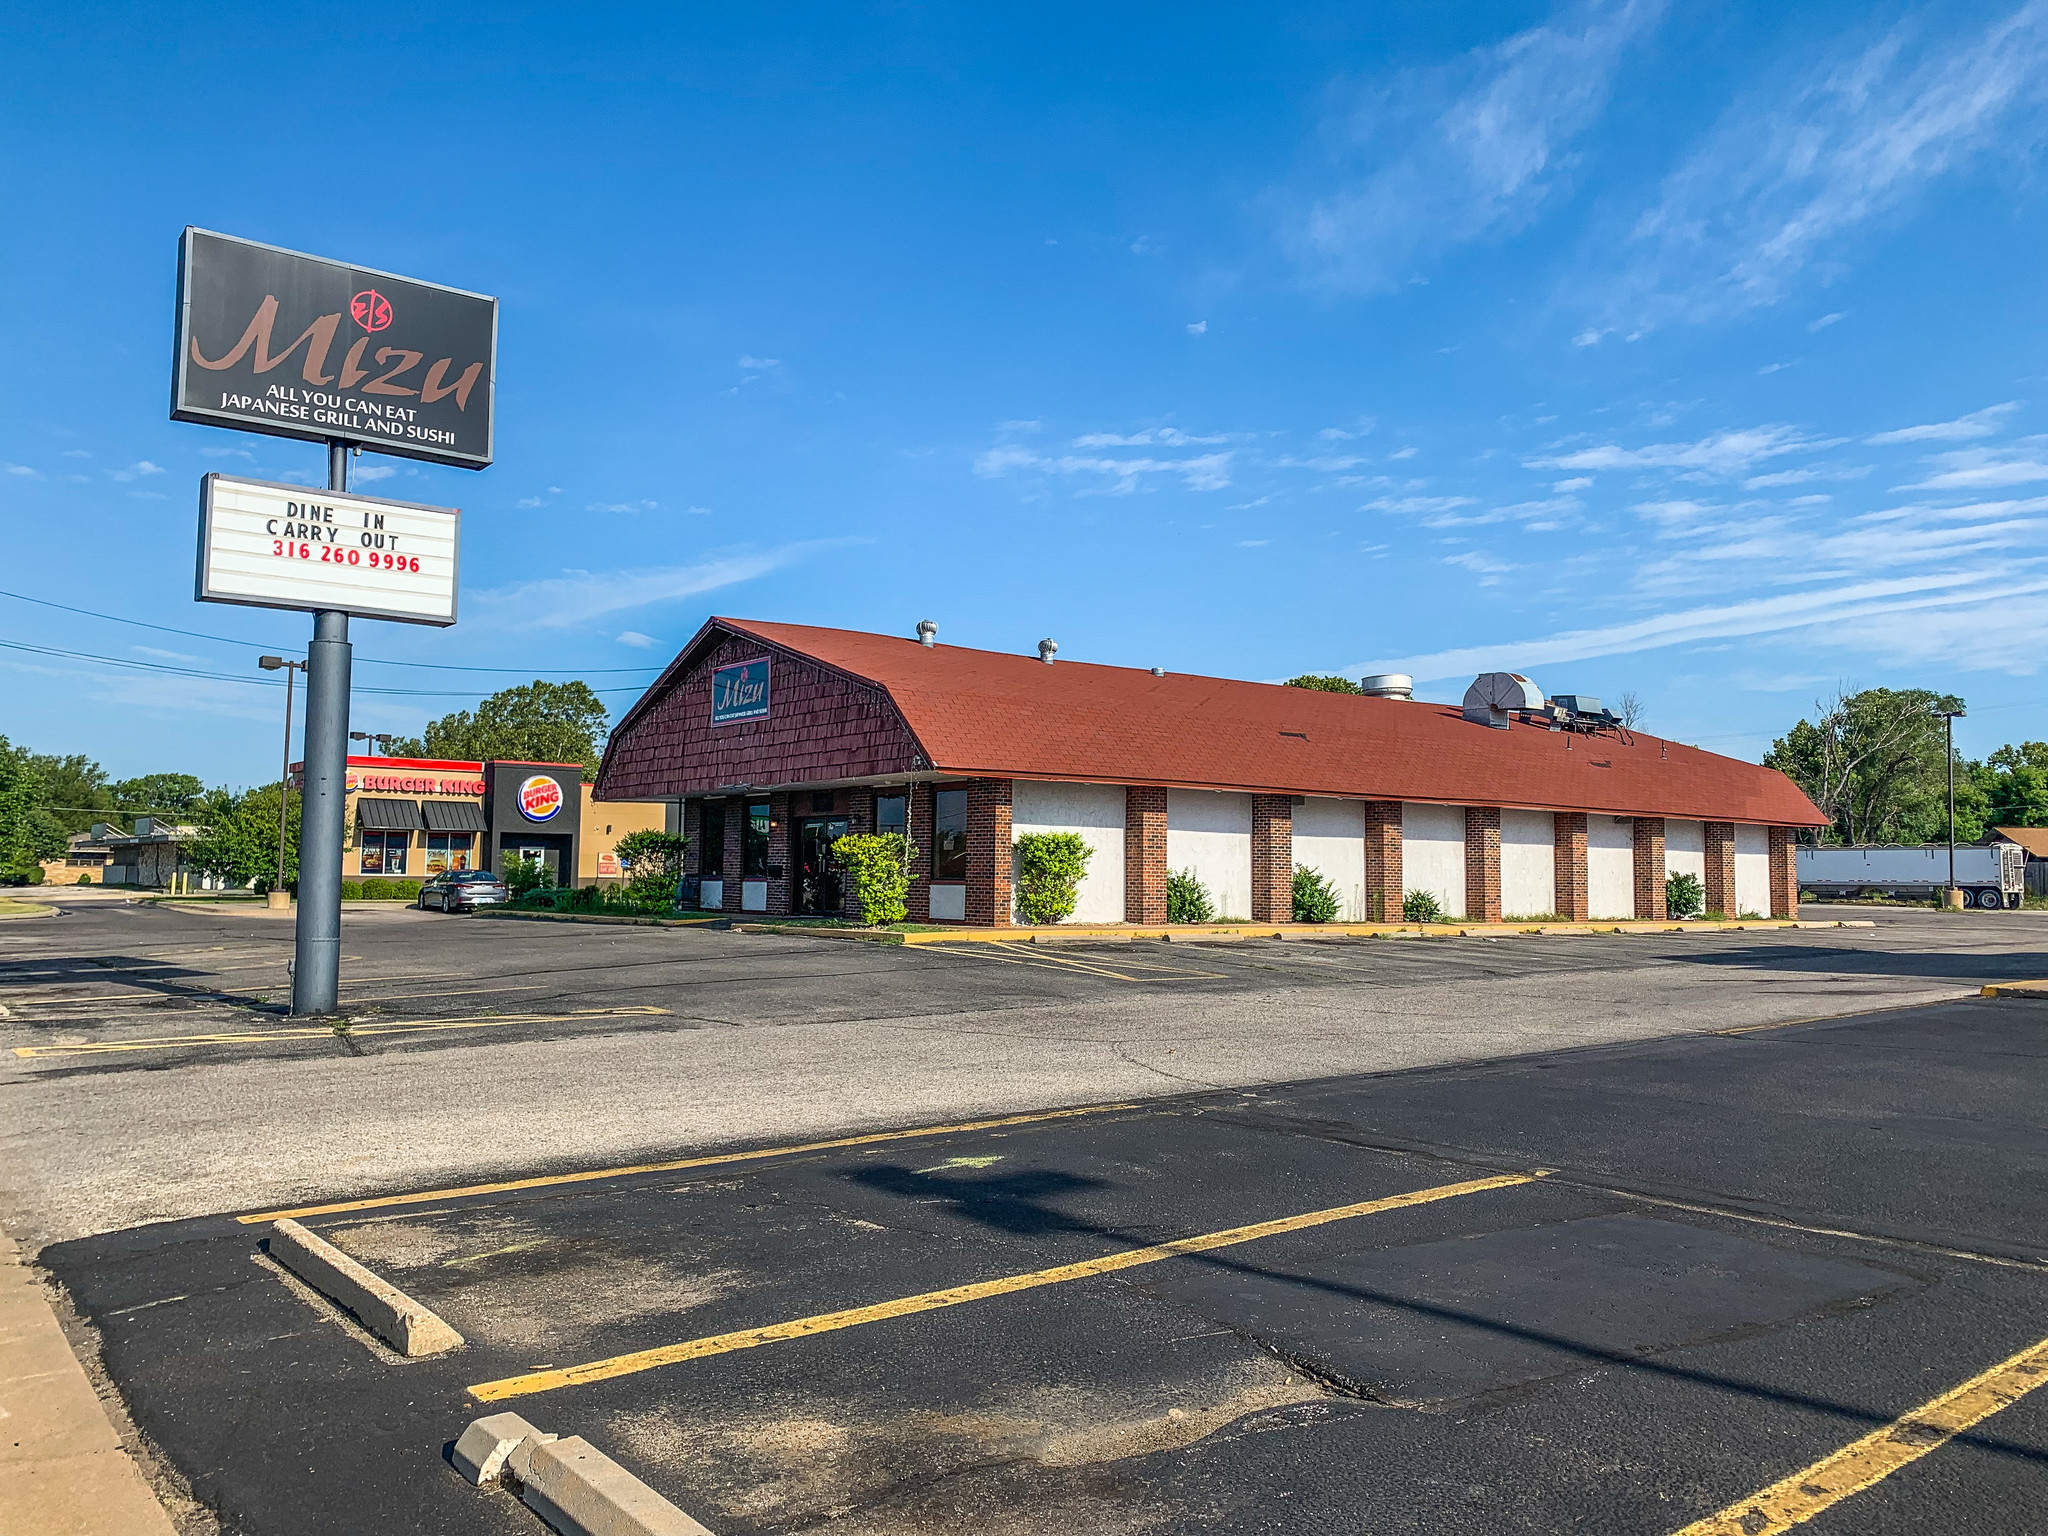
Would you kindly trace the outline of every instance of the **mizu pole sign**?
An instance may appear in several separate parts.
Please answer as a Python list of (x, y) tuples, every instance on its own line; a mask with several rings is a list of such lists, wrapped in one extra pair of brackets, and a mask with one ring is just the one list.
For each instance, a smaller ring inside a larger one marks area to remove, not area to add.
[(492, 462), (497, 303), (494, 298), (188, 227), (180, 245), (172, 419), (322, 441), (342, 440), (384, 453), (480, 470)]

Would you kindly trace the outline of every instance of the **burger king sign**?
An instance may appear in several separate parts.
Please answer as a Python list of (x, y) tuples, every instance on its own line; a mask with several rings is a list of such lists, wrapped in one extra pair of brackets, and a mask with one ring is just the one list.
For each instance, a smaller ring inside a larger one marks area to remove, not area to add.
[(527, 778), (518, 786), (517, 801), (520, 812), (527, 819), (534, 822), (547, 822), (558, 814), (564, 803), (564, 793), (558, 781), (546, 775), (535, 775)]

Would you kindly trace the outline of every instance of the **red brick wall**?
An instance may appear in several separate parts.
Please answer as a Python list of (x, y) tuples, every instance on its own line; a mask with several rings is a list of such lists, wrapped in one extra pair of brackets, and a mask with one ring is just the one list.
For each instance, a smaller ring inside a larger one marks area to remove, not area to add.
[(977, 779), (968, 782), (968, 869), (966, 899), (966, 922), (976, 926), (1006, 926), (1014, 921), (1012, 806), (1012, 781), (1007, 779)]
[(1167, 921), (1167, 790), (1161, 786), (1126, 786), (1124, 845), (1125, 853), (1125, 920), (1132, 923), (1154, 925)]
[(1252, 883), (1250, 920), (1260, 923), (1292, 921), (1292, 801), (1291, 796), (1256, 794), (1252, 797)]
[(927, 782), (910, 786), (908, 812), (910, 837), (914, 850), (911, 863), (912, 878), (906, 900), (908, 921), (929, 922), (930, 900), (930, 875), (933, 852), (934, 786)]
[(1555, 915), (1565, 921), (1586, 921), (1589, 917), (1589, 882), (1587, 852), (1587, 815), (1582, 812), (1554, 812)]
[[(610, 747), (596, 790), (597, 798), (630, 799), (711, 792), (723, 784), (842, 780), (914, 772), (923, 767), (914, 738), (884, 691), (752, 638), (713, 632), (689, 667)], [(710, 678), (715, 667), (764, 655), (771, 657), (771, 713), (767, 718), (716, 727), (710, 725)]]
[(1367, 802), (1365, 808), (1365, 890), (1366, 918), (1371, 921), (1399, 922), (1404, 894), (1403, 882), (1402, 809), (1400, 802)]
[(1465, 810), (1465, 914), (1468, 919), (1493, 922), (1501, 921), (1501, 820), (1499, 807), (1467, 806)]
[(1737, 911), (1736, 896), (1734, 827), (1731, 822), (1704, 822), (1705, 862), (1705, 907), (1708, 912), (1734, 917)]
[(1665, 887), (1667, 869), (1665, 823), (1662, 817), (1635, 817), (1633, 829), (1633, 857), (1634, 915), (1641, 919), (1664, 920), (1668, 915)]
[(1798, 918), (1799, 886), (1797, 877), (1795, 828), (1774, 825), (1768, 829), (1770, 865), (1770, 916), (1778, 918)]

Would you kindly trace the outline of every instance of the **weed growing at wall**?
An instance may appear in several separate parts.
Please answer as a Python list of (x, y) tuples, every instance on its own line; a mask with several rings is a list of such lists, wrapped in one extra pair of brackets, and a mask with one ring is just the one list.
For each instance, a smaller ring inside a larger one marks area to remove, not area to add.
[(1328, 923), (1337, 920), (1341, 909), (1341, 899), (1335, 886), (1315, 868), (1297, 865), (1294, 870), (1292, 886), (1292, 907), (1294, 921), (1312, 923)]
[(1167, 918), (1170, 923), (1206, 923), (1214, 920), (1215, 910), (1212, 895), (1191, 869), (1169, 872), (1167, 887)]
[(1698, 916), (1704, 908), (1704, 890), (1700, 879), (1688, 872), (1676, 872), (1668, 875), (1666, 883), (1666, 901), (1667, 915), (1674, 919)]
[(1441, 921), (1444, 915), (1441, 906), (1433, 893), (1425, 890), (1410, 890), (1404, 896), (1402, 904), (1402, 916), (1405, 921), (1419, 923)]
[(848, 915), (874, 927), (902, 921), (906, 916), (911, 863), (918, 851), (900, 832), (872, 834), (849, 834), (832, 843), (831, 854), (846, 872), (845, 893)]
[(1071, 916), (1077, 903), (1078, 887), (1093, 851), (1078, 833), (1027, 833), (1014, 839), (1017, 858), (1016, 905), (1019, 914), (1027, 924), (1055, 924)]

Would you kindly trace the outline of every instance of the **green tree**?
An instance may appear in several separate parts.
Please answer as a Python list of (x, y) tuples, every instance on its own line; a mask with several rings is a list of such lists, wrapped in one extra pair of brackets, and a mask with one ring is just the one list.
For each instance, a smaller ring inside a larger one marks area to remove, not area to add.
[(1356, 695), (1361, 694), (1362, 690), (1357, 683), (1346, 677), (1335, 675), (1304, 674), (1289, 680), (1285, 686), (1311, 690)]
[[(278, 872), (280, 785), (272, 784), (238, 794), (218, 789), (191, 813), (203, 828), (201, 837), (188, 847), (187, 856), (197, 868), (232, 885), (271, 889)], [(295, 790), (290, 793), (284, 832), (284, 879), (287, 886), (296, 884), (301, 795)]]
[(615, 845), (614, 852), (626, 877), (625, 888), (632, 898), (643, 905), (667, 907), (673, 903), (689, 839), (659, 830), (648, 829), (625, 834)]
[(111, 783), (107, 788), (114, 805), (122, 810), (139, 813), (184, 814), (199, 806), (206, 797), (205, 785), (198, 777), (179, 773), (153, 773)]
[[(2048, 826), (2048, 770), (2025, 763), (1995, 775), (1987, 797), (1986, 823), (1991, 826), (2032, 827)], [(1959, 806), (1958, 835), (1962, 832)]]
[(48, 781), (38, 757), (0, 737), (0, 881), (19, 882), (41, 879), (40, 861), (61, 855), (66, 845), (65, 827), (49, 809)]
[(1831, 822), (1830, 837), (1843, 843), (1922, 842), (1946, 833), (1946, 736), (1941, 711), (1961, 708), (1961, 700), (1926, 690), (1869, 689), (1818, 702), (1815, 721), (1802, 720), (1773, 744), (1763, 763), (1790, 776)]
[(486, 761), (501, 760), (583, 764), (583, 779), (593, 781), (609, 727), (607, 710), (593, 690), (581, 680), (560, 683), (540, 681), (505, 689), (481, 701), (474, 711), (459, 711), (429, 722), (420, 738), (392, 738), (389, 748), (394, 756)]
[(98, 763), (81, 754), (62, 756), (38, 753), (34, 759), (44, 779), (48, 807), (68, 833), (87, 831), (94, 821), (110, 819), (117, 803), (109, 791), (106, 773)]

